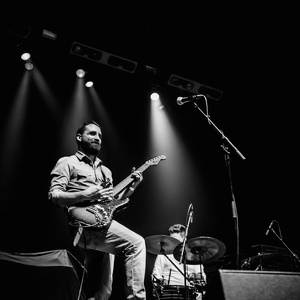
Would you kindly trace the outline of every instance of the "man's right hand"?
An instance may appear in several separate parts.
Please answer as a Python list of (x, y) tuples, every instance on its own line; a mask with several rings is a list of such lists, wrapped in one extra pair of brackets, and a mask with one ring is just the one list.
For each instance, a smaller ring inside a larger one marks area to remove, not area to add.
[(100, 186), (91, 186), (85, 190), (86, 201), (93, 201), (91, 202), (97, 201), (101, 201), (106, 200), (112, 197), (113, 197), (113, 189), (112, 187), (104, 188)]

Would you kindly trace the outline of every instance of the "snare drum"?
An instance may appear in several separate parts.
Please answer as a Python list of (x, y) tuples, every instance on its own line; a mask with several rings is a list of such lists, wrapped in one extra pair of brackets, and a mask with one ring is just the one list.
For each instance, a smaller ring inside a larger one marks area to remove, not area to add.
[[(198, 296), (194, 288), (190, 287), (181, 286), (175, 285), (163, 285), (165, 286), (160, 286), (160, 288), (156, 290), (153, 294), (156, 300), (161, 300), (159, 299), (168, 300), (186, 300), (184, 299), (191, 300), (196, 300)], [(186, 294), (186, 299), (185, 297)]]

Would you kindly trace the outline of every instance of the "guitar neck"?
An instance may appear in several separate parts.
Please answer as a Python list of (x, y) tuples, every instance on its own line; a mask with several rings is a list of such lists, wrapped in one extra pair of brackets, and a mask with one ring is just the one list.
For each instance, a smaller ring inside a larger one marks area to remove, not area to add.
[[(131, 184), (134, 180), (134, 178), (130, 175), (125, 178), (125, 179), (115, 186), (114, 185), (113, 192), (114, 196), (116, 196), (120, 193)], [(150, 165), (146, 163), (143, 164), (143, 165), (139, 167), (136, 171), (142, 172), (146, 170)]]

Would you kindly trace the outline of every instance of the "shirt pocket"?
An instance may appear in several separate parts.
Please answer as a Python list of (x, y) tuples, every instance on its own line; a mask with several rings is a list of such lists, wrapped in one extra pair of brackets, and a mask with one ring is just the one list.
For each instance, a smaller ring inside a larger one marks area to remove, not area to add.
[(85, 187), (87, 187), (96, 184), (95, 177), (95, 175), (93, 174), (78, 172), (77, 171), (76, 178), (76, 179), (79, 185)]

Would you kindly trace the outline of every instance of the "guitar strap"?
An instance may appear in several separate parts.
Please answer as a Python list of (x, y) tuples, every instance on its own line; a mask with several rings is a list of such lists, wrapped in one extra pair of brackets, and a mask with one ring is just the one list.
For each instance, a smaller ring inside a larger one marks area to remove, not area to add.
[(111, 184), (112, 186), (112, 183), (110, 179), (111, 178), (108, 178), (102, 165), (102, 164), (101, 162), (100, 168), (102, 175), (103, 180), (102, 183), (102, 187), (105, 188), (110, 186)]

